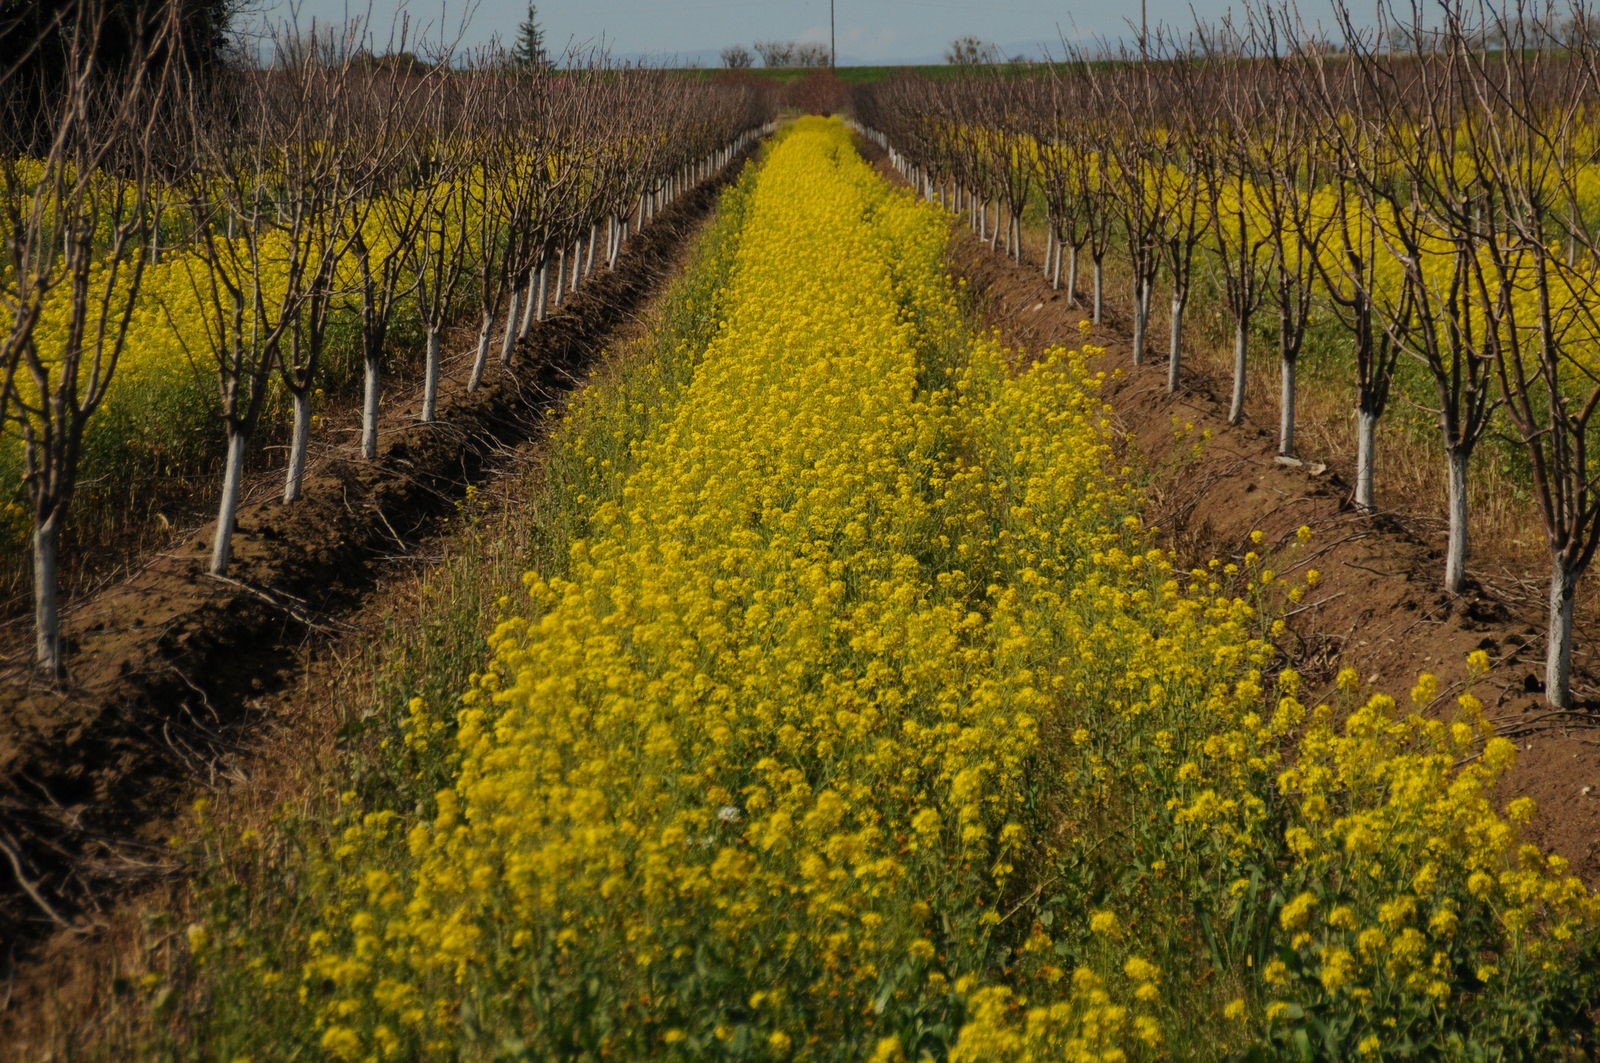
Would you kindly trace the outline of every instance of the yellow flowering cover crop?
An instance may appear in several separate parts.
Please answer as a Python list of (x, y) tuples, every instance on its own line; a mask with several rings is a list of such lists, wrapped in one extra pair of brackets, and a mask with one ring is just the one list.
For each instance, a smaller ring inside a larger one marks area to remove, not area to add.
[(1125, 1059), (1249, 1050), (1339, 1057), (1382, 1050), (1465, 1050), (1471, 1041), (1529, 1052), (1569, 1030), (1581, 955), (1593, 956), (1593, 900), (1556, 863), (1524, 849), (1488, 798), (1510, 754), (1466, 704), (1456, 726), (1398, 717), (1386, 698), (1352, 705), (1348, 724), (1299, 702), (1294, 673), (1278, 674), (1265, 604), (1281, 585), (1260, 556), (1184, 573), (1150, 545), (1111, 450), (1109, 424), (1083, 353), (1058, 350), (1015, 376), (994, 341), (967, 332), (943, 266), (948, 221), (877, 179), (836, 122), (805, 118), (777, 141), (756, 179), (739, 185), (741, 227), (706, 345), (645, 432), (603, 445), (627, 390), (596, 385), (557, 440), (602, 485), (562, 575), (527, 573), (527, 599), (493, 633), (492, 658), (453, 712), (415, 699), (405, 729), (414, 752), (443, 759), (449, 781), (421, 819), (356, 808), (338, 841), (298, 990), (318, 1049), (337, 1058), (506, 1057)]

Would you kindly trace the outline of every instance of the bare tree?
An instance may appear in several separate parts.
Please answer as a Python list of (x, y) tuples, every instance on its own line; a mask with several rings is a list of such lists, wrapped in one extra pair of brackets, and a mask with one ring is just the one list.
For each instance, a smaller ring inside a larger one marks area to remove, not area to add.
[(733, 70), (741, 70), (750, 68), (754, 62), (754, 57), (749, 49), (741, 44), (735, 44), (723, 49), (721, 53), (721, 59), (725, 68)]
[[(232, 108), (196, 99), (190, 109), (188, 133), (196, 151), (197, 169), (186, 185), (193, 228), (192, 253), (180, 260), (194, 301), (200, 308), (197, 323), (186, 319), (183, 308), (169, 308), (173, 327), (191, 350), (200, 345), (216, 371), (220, 415), (228, 444), (210, 573), (222, 576), (228, 565), (247, 452), (258, 427), (281, 351), (320, 275), (322, 258), (337, 253), (337, 242), (318, 239), (320, 199), (284, 196), (282, 145), (307, 142), (322, 132), (326, 116), (277, 105), (275, 73), (266, 70), (240, 78)], [(337, 154), (318, 155), (324, 165), (337, 165)]]
[(794, 65), (796, 44), (791, 41), (760, 40), (754, 43), (755, 50), (760, 56), (765, 67), (770, 68), (786, 68)]
[(1374, 508), (1377, 427), (1389, 404), (1401, 344), (1397, 338), (1411, 329), (1412, 291), (1398, 280), (1399, 273), (1381, 233), (1384, 227), (1378, 205), (1364, 193), (1363, 168), (1372, 167), (1385, 145), (1372, 122), (1351, 120), (1350, 109), (1374, 106), (1358, 90), (1360, 83), (1352, 58), (1324, 49), (1307, 48), (1291, 18), (1284, 19), (1286, 45), (1294, 54), (1300, 76), (1287, 80), (1299, 108), (1310, 116), (1320, 134), (1308, 139), (1309, 153), (1329, 159), (1329, 180), (1312, 209), (1327, 220), (1321, 232), (1321, 251), (1312, 257), (1329, 307), (1350, 335), (1355, 373), (1357, 432), (1355, 504), (1367, 512)]
[(993, 43), (969, 34), (954, 39), (947, 48), (945, 54), (946, 63), (953, 65), (972, 66), (997, 63), (1001, 60), (999, 48)]
[[(181, 29), (171, 10), (136, 26), (131, 60), (115, 73), (97, 68), (102, 34), (109, 31), (107, 7), (84, 0), (65, 24), (66, 75), (56, 93), (39, 95), (51, 109), (44, 126), (53, 133), (41, 158), (28, 161), (8, 153), (0, 162), (0, 203), (7, 261), (0, 273), (0, 304), (5, 310), (5, 330), (0, 333), (0, 425), (11, 423), (20, 433), (24, 450), (23, 484), (31, 507), (36, 664), (52, 677), (62, 675), (59, 599), (60, 544), (78, 482), (84, 433), (114, 378), (143, 279), (154, 218), (153, 147), (159, 119), (173, 90), (172, 57)], [(50, 342), (40, 336), (41, 323), (50, 324)]]
[(832, 54), (828, 45), (816, 42), (796, 42), (794, 53), (794, 65), (803, 68), (812, 69), (827, 68), (831, 62)]
[[(1593, 357), (1600, 340), (1600, 242), (1585, 191), (1592, 165), (1587, 154), (1571, 150), (1593, 124), (1595, 91), (1600, 85), (1600, 45), (1588, 28), (1592, 21), (1582, 7), (1574, 7), (1562, 38), (1547, 29), (1550, 17), (1518, 2), (1492, 14), (1487, 35), (1453, 4), (1447, 8), (1444, 29), (1466, 92), (1457, 136), (1472, 183), (1455, 221), (1470, 226), (1475, 236), (1466, 269), (1480, 305), (1494, 301), (1496, 313), (1482, 317), (1479, 345), (1492, 351), (1506, 415), (1526, 453), (1550, 553), (1545, 693), (1552, 706), (1570, 708), (1573, 620), (1577, 586), (1600, 545), (1600, 475), (1591, 456), (1600, 404), (1600, 374)], [(1491, 58), (1475, 41), (1490, 34), (1509, 44)]]
[(1159, 186), (1158, 169), (1166, 165), (1163, 133), (1151, 129), (1146, 117), (1153, 112), (1155, 93), (1149, 64), (1133, 62), (1131, 58), (1109, 71), (1087, 61), (1083, 67), (1094, 89), (1097, 106), (1105, 110), (1116, 127), (1106, 143), (1105, 172), (1116, 191), (1114, 195), (1133, 280), (1134, 315), (1131, 359), (1141, 365), (1146, 355), (1151, 296), (1162, 259), (1162, 239), (1167, 226), (1165, 215), (1167, 204), (1151, 190)]
[(289, 127), (299, 138), (283, 143), (282, 197), (305, 204), (309, 240), (322, 248), (285, 343), (278, 345), (277, 375), (291, 399), (292, 423), (289, 457), (285, 472), (284, 503), (292, 503), (300, 497), (309, 445), (314, 391), (320, 376), (331, 314), (339, 295), (338, 270), (349, 244), (345, 215), (354, 194), (338, 155), (343, 149), (346, 78), (338, 65), (308, 62), (282, 66), (283, 74), (277, 80), (278, 105), (323, 116), (327, 123), (320, 129)]
[(379, 71), (356, 80), (355, 123), (343, 145), (345, 169), (355, 171), (356, 190), (347, 219), (349, 255), (355, 266), (355, 307), (360, 324), (363, 382), (361, 456), (370, 460), (376, 456), (382, 380), (389, 331), (397, 303), (410, 297), (420, 282), (406, 251), (419, 237), (428, 220), (428, 197), (413, 194), (414, 183), (434, 180), (426, 168), (426, 144), (412, 123), (419, 104), (443, 72), (420, 78)]
[(1428, 53), (1416, 53), (1410, 62), (1392, 63), (1380, 56), (1347, 21), (1345, 30), (1355, 96), (1353, 124), (1366, 127), (1378, 151), (1367, 153), (1357, 164), (1358, 191), (1390, 255), (1400, 266), (1405, 295), (1389, 305), (1387, 328), (1405, 353), (1422, 363), (1433, 381), (1447, 470), (1448, 532), (1444, 586), (1453, 594), (1465, 588), (1469, 533), (1468, 474), (1472, 454), (1489, 428), (1496, 403), (1493, 348), (1501, 331), (1496, 319), (1504, 310), (1499, 294), (1471, 284), (1472, 264), (1483, 250), (1483, 237), (1470, 218), (1476, 208), (1468, 188), (1475, 179), (1457, 164), (1457, 139), (1465, 113), (1459, 59), (1453, 52), (1435, 58), (1436, 35), (1415, 8), (1409, 13), (1412, 39), (1427, 43)]

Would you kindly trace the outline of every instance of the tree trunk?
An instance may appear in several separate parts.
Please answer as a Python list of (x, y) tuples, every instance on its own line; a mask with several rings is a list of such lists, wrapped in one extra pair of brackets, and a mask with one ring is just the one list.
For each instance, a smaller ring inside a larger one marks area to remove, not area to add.
[(467, 389), (469, 393), (475, 391), (481, 383), (485, 370), (492, 337), (493, 315), (492, 311), (485, 310), (482, 314), (478, 339), (473, 367), (470, 375)]
[(1241, 424), (1244, 414), (1248, 342), (1248, 327), (1246, 321), (1238, 321), (1235, 328), (1233, 386), (1228, 423), (1235, 425)]
[(231, 538), (234, 530), (238, 505), (241, 496), (244, 460), (248, 439), (247, 434), (233, 425), (228, 426), (228, 445), (223, 485), (209, 570), (212, 576), (222, 576), (226, 570), (231, 556)]
[[(1079, 250), (1077, 246), (1070, 246), (1067, 252), (1068, 256), (1067, 261), (1068, 265), (1066, 285), (1067, 299), (1068, 306), (1074, 307), (1078, 305), (1076, 299), (1076, 287), (1078, 279), (1079, 265)], [(1060, 262), (1059, 257), (1060, 252), (1058, 247), (1058, 255), (1057, 270), (1059, 275)]]
[(1358, 409), (1358, 436), (1355, 501), (1358, 507), (1369, 512), (1374, 509), (1374, 492), (1373, 488), (1376, 440), (1377, 414), (1365, 409)]
[(1187, 297), (1175, 293), (1171, 302), (1171, 312), (1169, 336), (1169, 358), (1168, 389), (1169, 393), (1175, 393), (1178, 388), (1181, 369), (1181, 339), (1183, 315)]
[(614, 269), (617, 256), (617, 230), (615, 214), (609, 214), (607, 218), (607, 228), (606, 232), (607, 242), (607, 269)]
[(592, 274), (595, 257), (595, 251), (598, 235), (598, 222), (592, 222), (590, 227), (584, 271), (584, 276), (587, 277)]
[(548, 265), (542, 261), (537, 273), (537, 291), (534, 303), (536, 320), (541, 322), (545, 320), (546, 314)]
[(1468, 550), (1468, 516), (1467, 473), (1469, 453), (1458, 448), (1447, 451), (1448, 467), (1448, 499), (1449, 523), (1445, 580), (1445, 588), (1451, 593), (1460, 593), (1465, 584), (1465, 566)]
[(537, 271), (530, 271), (527, 286), (522, 302), (521, 320), (518, 330), (518, 338), (526, 338), (534, 318), (535, 306), (535, 300), (538, 282)]
[[(1054, 227), (1047, 229), (1047, 239), (1042, 266), (1043, 277), (1051, 278), (1052, 263), (1055, 247)], [(1057, 269), (1055, 281), (1051, 284), (1054, 289), (1059, 286), (1059, 273)]]
[(1102, 260), (1094, 260), (1092, 273), (1093, 279), (1092, 324), (1097, 325), (1102, 324), (1103, 310), (1104, 270)]
[(1575, 564), (1560, 552), (1553, 556), (1549, 602), (1549, 624), (1546, 669), (1546, 693), (1549, 703), (1556, 708), (1570, 708), (1572, 703), (1571, 692), (1571, 669), (1572, 627), (1576, 587), (1579, 575)]
[(427, 327), (425, 365), (425, 386), (421, 417), (422, 422), (430, 422), (435, 419), (440, 371), (441, 338), (438, 326), (431, 324)]
[(583, 241), (581, 235), (574, 242), (572, 254), (573, 264), (569, 280), (571, 293), (576, 293), (581, 279)]
[(1150, 284), (1145, 278), (1138, 278), (1135, 282), (1135, 306), (1132, 348), (1132, 360), (1135, 365), (1143, 364), (1145, 357), (1147, 338), (1150, 294)]
[(553, 305), (558, 308), (562, 305), (565, 277), (565, 266), (566, 252), (564, 248), (558, 252), (557, 272), (555, 279)]
[(297, 501), (301, 495), (308, 446), (311, 415), (311, 391), (307, 388), (293, 392), (292, 433), (288, 464), (285, 479), (283, 502), (287, 504)]
[(1297, 394), (1297, 359), (1293, 357), (1281, 357), (1280, 362), (1281, 384), (1281, 401), (1279, 439), (1279, 453), (1284, 456), (1294, 457), (1295, 449), (1295, 421)]
[(521, 293), (520, 286), (513, 288), (504, 331), (500, 356), (500, 361), (503, 366), (509, 366), (515, 346), (517, 335), (517, 324), (519, 313), (519, 300)]
[(370, 356), (364, 359), (364, 388), (361, 443), (360, 448), (362, 458), (370, 460), (376, 457), (381, 380), (381, 359)]
[(53, 678), (62, 675), (59, 608), (59, 576), (58, 572), (60, 519), (59, 506), (45, 522), (35, 524), (33, 535), (33, 586), (35, 611), (36, 665)]

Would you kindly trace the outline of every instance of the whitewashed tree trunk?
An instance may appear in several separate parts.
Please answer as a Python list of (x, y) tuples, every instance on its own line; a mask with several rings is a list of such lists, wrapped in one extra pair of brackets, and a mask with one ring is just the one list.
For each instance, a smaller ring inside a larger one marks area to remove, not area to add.
[(1048, 279), (1051, 275), (1051, 270), (1055, 247), (1054, 228), (1047, 228), (1047, 239), (1042, 266), (1043, 276)]
[(294, 391), (292, 398), (292, 431), (288, 465), (286, 470), (283, 503), (288, 504), (296, 501), (301, 497), (309, 438), (311, 417), (311, 395), (309, 389)]
[(522, 300), (521, 318), (518, 330), (518, 339), (527, 337), (534, 319), (538, 281), (538, 270), (531, 270), (529, 274), (525, 293)]
[(1374, 473), (1376, 440), (1377, 414), (1365, 409), (1358, 409), (1355, 504), (1366, 512), (1374, 509)]
[(210, 562), (210, 575), (219, 576), (225, 573), (231, 556), (231, 539), (235, 526), (238, 504), (241, 497), (244, 460), (249, 436), (230, 424), (228, 431), (228, 444), (223, 486)]
[(62, 672), (59, 608), (59, 537), (61, 521), (58, 511), (46, 520), (35, 525), (32, 543), (36, 648), (35, 657), (37, 666), (54, 678)]
[(431, 422), (436, 415), (441, 355), (441, 337), (439, 327), (431, 324), (427, 327), (425, 363), (425, 385), (421, 417), (423, 422)]
[(569, 280), (571, 293), (577, 293), (581, 278), (583, 241), (581, 235), (574, 242), (572, 253), (572, 267)]
[(557, 269), (554, 286), (554, 294), (553, 303), (554, 307), (561, 307), (563, 298), (566, 252), (563, 247), (558, 253)]
[(1295, 453), (1295, 421), (1297, 394), (1297, 358), (1280, 358), (1281, 392), (1281, 401), (1279, 435), (1279, 454), (1292, 457)]
[(1178, 295), (1174, 295), (1171, 302), (1171, 312), (1169, 336), (1169, 356), (1168, 389), (1169, 393), (1175, 393), (1178, 389), (1182, 363), (1181, 348), (1182, 323), (1186, 300)]
[(598, 237), (598, 222), (592, 222), (590, 227), (584, 271), (584, 277), (592, 275), (595, 259), (595, 249)]
[(500, 354), (500, 361), (503, 366), (510, 365), (516, 342), (519, 310), (520, 287), (512, 289), (511, 298), (511, 303), (508, 309)]
[(1141, 277), (1135, 283), (1135, 307), (1132, 357), (1134, 364), (1142, 364), (1145, 358), (1147, 338), (1150, 294), (1150, 283)]
[(542, 322), (546, 318), (548, 263), (542, 261), (537, 272), (537, 292), (534, 305), (536, 320)]
[(469, 393), (475, 391), (482, 381), (492, 338), (493, 316), (492, 312), (485, 311), (482, 316), (473, 367), (470, 375), (467, 389)]
[(1248, 330), (1246, 324), (1242, 321), (1235, 324), (1234, 351), (1233, 382), (1228, 423), (1236, 425), (1241, 424), (1244, 414), (1248, 344)]
[(1553, 556), (1549, 603), (1549, 623), (1546, 668), (1546, 695), (1550, 704), (1558, 708), (1570, 708), (1572, 704), (1571, 689), (1571, 661), (1573, 616), (1578, 572), (1575, 564), (1561, 554)]
[(1448, 471), (1448, 502), (1449, 520), (1446, 563), (1445, 586), (1450, 593), (1460, 593), (1465, 584), (1465, 567), (1468, 551), (1468, 507), (1467, 486), (1468, 452), (1452, 449), (1447, 453)]
[(1092, 274), (1093, 284), (1092, 309), (1092, 324), (1097, 325), (1102, 324), (1103, 312), (1104, 272), (1103, 261), (1096, 260), (1093, 264)]
[(364, 380), (362, 426), (360, 449), (361, 457), (370, 460), (376, 457), (378, 429), (378, 419), (381, 384), (381, 363), (378, 358), (364, 358)]

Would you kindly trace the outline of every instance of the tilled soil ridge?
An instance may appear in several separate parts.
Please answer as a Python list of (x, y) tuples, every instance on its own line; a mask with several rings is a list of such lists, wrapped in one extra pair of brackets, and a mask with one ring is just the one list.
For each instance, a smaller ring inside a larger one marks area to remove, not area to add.
[(385, 411), (376, 460), (337, 455), (308, 474), (302, 499), (289, 507), (275, 501), (241, 507), (228, 577), (217, 581), (205, 575), (213, 528), (154, 560), (125, 582), (70, 610), (65, 621), (72, 680), (56, 689), (21, 674), (0, 679), (0, 940), (8, 943), (0, 967), (12, 966), (28, 943), (95, 906), (104, 894), (166, 869), (160, 845), (140, 830), (175, 808), (247, 731), (259, 699), (290, 678), (301, 641), (322, 637), (370, 588), (384, 559), (406, 549), (453, 512), (469, 486), (483, 480), (508, 448), (536, 434), (546, 412), (579, 381), (606, 338), (641, 305), (672, 266), (675, 251), (743, 163), (742, 157), (665, 211), (628, 245), (613, 270), (598, 273), (517, 347), (510, 369), (492, 372), (478, 391), (443, 397), (436, 421), (420, 423), (413, 408)]

